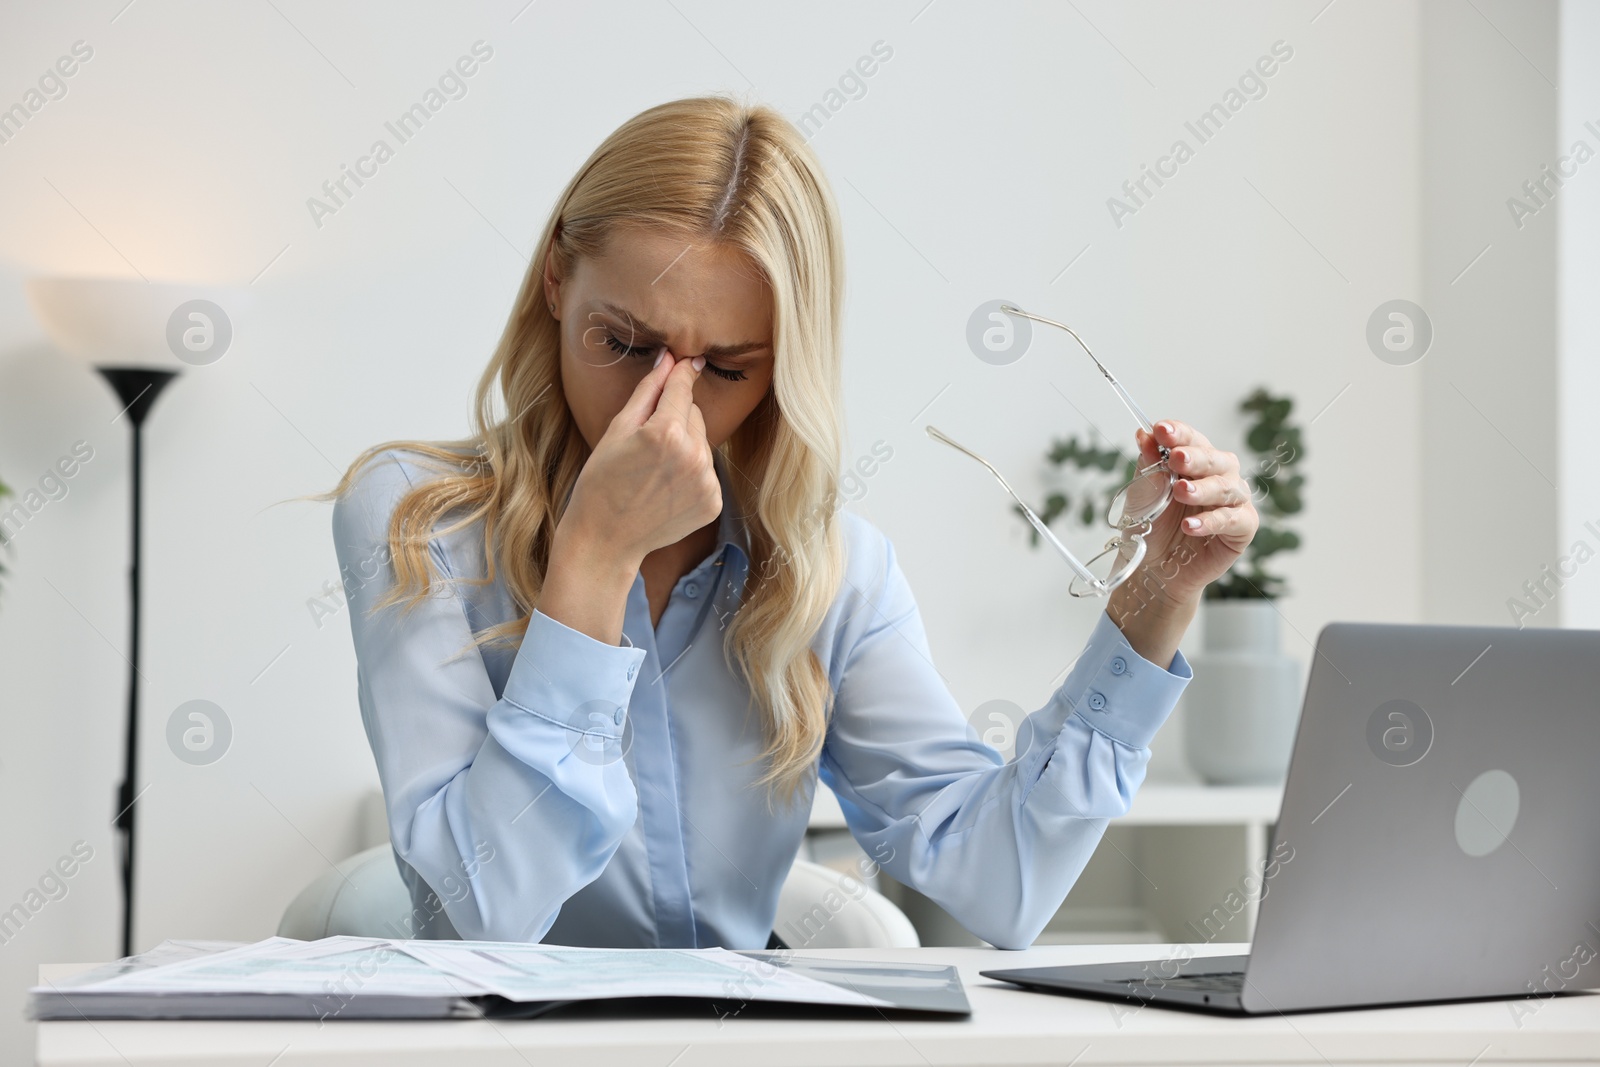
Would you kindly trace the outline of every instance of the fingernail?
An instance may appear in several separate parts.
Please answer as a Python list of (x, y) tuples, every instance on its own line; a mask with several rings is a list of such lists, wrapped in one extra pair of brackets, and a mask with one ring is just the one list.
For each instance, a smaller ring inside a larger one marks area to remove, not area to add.
[(1198, 531), (1201, 527), (1201, 520), (1195, 517), (1185, 518), (1183, 522), (1184, 528), (1193, 531)]
[(698, 356), (693, 359), (692, 363), (694, 368), (697, 372), (702, 371), (706, 363), (704, 356)]
[(656, 359), (651, 369), (658, 367), (667, 354), (667, 350), (664, 345), (659, 351)]
[(1179, 484), (1180, 488), (1186, 493), (1191, 493), (1195, 491), (1194, 483), (1186, 479), (1180, 479)]
[(1165, 434), (1170, 435), (1173, 433), (1173, 426), (1168, 422), (1163, 421), (1156, 424), (1156, 429)]

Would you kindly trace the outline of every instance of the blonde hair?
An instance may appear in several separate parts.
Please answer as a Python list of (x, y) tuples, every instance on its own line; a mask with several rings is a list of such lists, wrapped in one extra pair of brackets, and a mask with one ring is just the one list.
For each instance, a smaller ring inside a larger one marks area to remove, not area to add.
[[(404, 599), (403, 615), (420, 604), (438, 576), (426, 542), (482, 519), (487, 576), (469, 584), (493, 582), (498, 558), (520, 617), (477, 634), (472, 645), (521, 640), (542, 587), (553, 536), (589, 449), (564, 401), (540, 401), (560, 393), (560, 328), (542, 293), (547, 255), (557, 277), (568, 277), (577, 258), (600, 255), (618, 224), (637, 225), (742, 249), (764, 272), (772, 300), (774, 374), (771, 391), (719, 449), (748, 530), (750, 569), (742, 604), (724, 631), (723, 653), (730, 672), (744, 679), (762, 712), (767, 770), (756, 782), (791, 805), (811, 780), (834, 705), (827, 672), (809, 647), (843, 579), (844, 566), (837, 511), (843, 433), (840, 344), (843, 261), (836, 205), (818, 161), (791, 122), (769, 108), (711, 96), (672, 101), (646, 110), (621, 125), (596, 149), (564, 190), (543, 230), (504, 331), (475, 391), (474, 435), (449, 442), (393, 441), (367, 448), (321, 500), (342, 496), (367, 461), (394, 446), (445, 462), (441, 476), (414, 487), (397, 503), (386, 530), (397, 583), (375, 608)], [(496, 383), (515, 418), (495, 418), (490, 405)], [(441, 516), (458, 508), (466, 512), (454, 525), (428, 533)]]

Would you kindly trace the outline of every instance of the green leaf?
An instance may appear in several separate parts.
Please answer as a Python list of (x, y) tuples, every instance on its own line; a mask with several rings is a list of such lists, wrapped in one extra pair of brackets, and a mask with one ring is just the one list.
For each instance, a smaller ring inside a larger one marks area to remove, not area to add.
[(1080, 470), (1091, 471), (1098, 469), (1101, 461), (1099, 448), (1093, 444), (1089, 444), (1080, 450), (1077, 462)]
[(1297, 426), (1284, 426), (1281, 431), (1279, 444), (1283, 447), (1283, 454), (1277, 457), (1281, 465), (1288, 466), (1298, 462), (1305, 454), (1301, 428)]
[(1272, 491), (1275, 505), (1283, 514), (1294, 514), (1303, 510), (1303, 500), (1300, 490), (1304, 483), (1304, 477), (1296, 474), (1285, 482), (1277, 482)]
[(1276, 527), (1268, 523), (1263, 523), (1258, 529), (1249, 547), (1249, 556), (1252, 561), (1257, 561), (1285, 550), (1299, 547), (1299, 537), (1295, 532)]
[(1248, 412), (1260, 412), (1264, 410), (1272, 403), (1272, 399), (1264, 387), (1258, 386), (1239, 404), (1241, 411)]
[[(1025, 510), (1018, 504), (1011, 504), (1012, 511), (1027, 525), (1030, 539), (1030, 547), (1037, 547), (1040, 540), (1038, 532), (1028, 520)], [(1042, 514), (1040, 518), (1048, 524), (1048, 520)]]
[(1269, 598), (1267, 592), (1258, 584), (1253, 582), (1240, 573), (1230, 571), (1207, 587), (1203, 594), (1206, 599), (1219, 600), (1256, 600)]

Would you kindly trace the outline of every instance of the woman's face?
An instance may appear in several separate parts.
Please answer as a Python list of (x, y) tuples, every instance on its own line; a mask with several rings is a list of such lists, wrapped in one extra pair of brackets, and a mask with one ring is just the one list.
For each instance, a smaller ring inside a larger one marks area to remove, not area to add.
[(726, 245), (689, 241), (637, 226), (620, 227), (601, 257), (578, 259), (568, 277), (557, 281), (546, 266), (545, 295), (561, 325), (561, 378), (565, 399), (591, 450), (652, 365), (663, 344), (675, 360), (704, 355), (707, 361), (694, 386), (694, 401), (701, 411), (712, 448), (729, 438), (769, 391), (773, 370), (771, 294), (757, 266), (742, 252)]

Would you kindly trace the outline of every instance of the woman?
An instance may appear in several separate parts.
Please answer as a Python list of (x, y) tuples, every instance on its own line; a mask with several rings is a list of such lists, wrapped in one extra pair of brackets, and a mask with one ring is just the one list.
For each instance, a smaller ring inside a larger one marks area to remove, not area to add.
[[(976, 935), (1004, 949), (1030, 945), (1082, 870), (1110, 818), (1125, 813), (1150, 755), (1148, 745), (1190, 676), (1177, 645), (1202, 592), (1248, 545), (1257, 522), (1235, 458), (1176, 420), (1136, 440), (1146, 463), (1165, 445), (1182, 482), (1151, 536), (1144, 603), (1119, 588), (1072, 673), (1028, 723), (1034, 741), (1009, 765), (975, 736), (932, 665), (917, 607), (889, 540), (865, 519), (836, 509), (841, 463), (840, 321), (843, 261), (835, 205), (818, 163), (796, 130), (772, 110), (706, 97), (656, 106), (624, 124), (596, 150), (558, 200), (478, 393), (475, 435), (442, 445), (399, 441), (366, 450), (335, 487), (334, 534), (348, 592), (363, 719), (376, 758), (399, 868), (413, 895), (412, 935), (596, 946), (770, 948), (778, 892), (802, 841), (817, 776), (836, 792), (855, 838), (883, 871), (934, 899)], [(496, 384), (510, 418), (490, 412)]]

